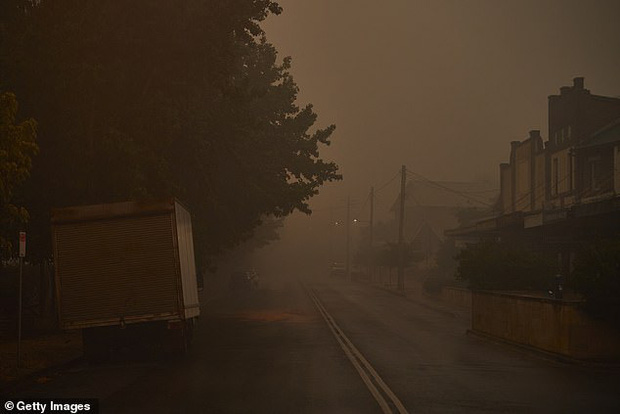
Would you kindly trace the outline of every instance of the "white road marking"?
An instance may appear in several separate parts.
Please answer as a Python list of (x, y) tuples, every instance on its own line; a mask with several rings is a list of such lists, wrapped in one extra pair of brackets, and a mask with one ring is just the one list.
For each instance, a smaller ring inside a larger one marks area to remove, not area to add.
[[(361, 353), (348, 338), (339, 327), (317, 297), (313, 290), (303, 286), (336, 338), (347, 357), (355, 368), (384, 413), (388, 414), (393, 414), (393, 411), (385, 397), (389, 399), (399, 414), (408, 414), (408, 412), (398, 398), (385, 383), (376, 371)], [(383, 395), (375, 384), (375, 382), (383, 392)]]

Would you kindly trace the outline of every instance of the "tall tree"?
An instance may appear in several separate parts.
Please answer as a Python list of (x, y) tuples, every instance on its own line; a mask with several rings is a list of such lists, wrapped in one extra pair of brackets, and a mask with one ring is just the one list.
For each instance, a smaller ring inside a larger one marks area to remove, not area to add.
[(28, 119), (16, 124), (18, 108), (18, 103), (14, 94), (9, 92), (0, 92), (0, 257), (7, 257), (12, 253), (14, 240), (19, 228), (23, 226), (28, 219), (28, 211), (22, 206), (15, 202), (15, 196), (19, 186), (24, 182), (29, 175), (32, 165), (32, 159), (39, 149), (36, 143), (36, 122), (32, 119)]
[(290, 58), (278, 62), (276, 50), (267, 40), (259, 24), (270, 14), (282, 11), (277, 3), (266, 0), (190, 0), (182, 2), (146, 0), (127, 2), (83, 0), (41, 0), (5, 26), (11, 35), (3, 38), (2, 50), (7, 51), (0, 60), (0, 73), (23, 98), (25, 107), (39, 120), (41, 156), (33, 171), (30, 203), (39, 220), (36, 227), (42, 235), (48, 225), (46, 217), (50, 207), (173, 195), (185, 202), (194, 214), (196, 247), (202, 259), (248, 237), (265, 216), (283, 217), (296, 209), (309, 213), (308, 201), (324, 182), (340, 178), (335, 164), (320, 159), (319, 146), (328, 145), (334, 126), (322, 129), (314, 127), (317, 117), (311, 105), (301, 108), (296, 105), (298, 89), (290, 74)]

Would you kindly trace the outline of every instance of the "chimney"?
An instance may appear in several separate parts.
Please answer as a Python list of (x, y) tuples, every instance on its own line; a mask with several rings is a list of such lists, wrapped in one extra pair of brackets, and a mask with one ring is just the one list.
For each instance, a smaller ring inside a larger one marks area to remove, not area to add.
[(529, 133), (529, 138), (532, 139), (540, 138), (540, 130), (530, 130)]
[(573, 80), (573, 88), (576, 90), (583, 90), (584, 88), (584, 77), (575, 77)]
[(572, 88), (568, 86), (564, 86), (560, 88), (561, 95), (564, 96), (568, 94)]

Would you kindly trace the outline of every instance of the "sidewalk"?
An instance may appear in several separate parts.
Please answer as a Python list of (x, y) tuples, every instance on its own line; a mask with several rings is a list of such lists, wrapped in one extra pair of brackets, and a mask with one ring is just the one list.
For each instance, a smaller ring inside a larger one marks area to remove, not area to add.
[[(0, 395), (6, 389), (14, 387), (22, 381), (33, 381), (44, 382), (48, 380), (47, 376), (54, 368), (59, 367), (81, 358), (83, 354), (81, 330), (61, 331), (46, 334), (30, 335), (22, 338), (21, 349), (21, 367), (17, 363), (17, 338), (0, 339)], [(199, 292), (200, 300), (202, 305), (219, 298), (228, 285), (225, 277), (209, 281), (217, 284), (209, 286)]]
[(82, 339), (79, 331), (70, 331), (23, 338), (21, 344), (21, 367), (17, 363), (17, 340), (4, 339), (0, 340), (0, 391), (31, 377), (37, 381), (44, 382), (48, 379), (45, 376), (46, 370), (76, 360), (82, 356)]
[(392, 284), (385, 283), (386, 280), (374, 280), (372, 281), (367, 278), (357, 278), (352, 281), (365, 284), (371, 287), (376, 288), (404, 297), (408, 300), (428, 308), (455, 318), (471, 319), (471, 308), (462, 307), (442, 301), (438, 296), (434, 296), (426, 292), (422, 284), (409, 277), (405, 281), (405, 288), (404, 292), (398, 291), (395, 278)]

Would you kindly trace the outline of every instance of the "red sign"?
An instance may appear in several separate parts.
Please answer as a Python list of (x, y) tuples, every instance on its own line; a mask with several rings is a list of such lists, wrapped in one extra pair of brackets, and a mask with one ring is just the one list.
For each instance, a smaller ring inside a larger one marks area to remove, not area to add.
[(26, 233), (24, 232), (20, 232), (19, 235), (19, 257), (25, 257), (26, 251)]

